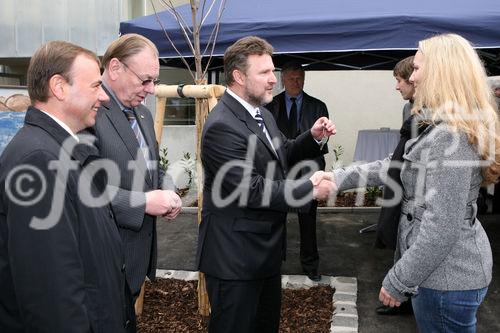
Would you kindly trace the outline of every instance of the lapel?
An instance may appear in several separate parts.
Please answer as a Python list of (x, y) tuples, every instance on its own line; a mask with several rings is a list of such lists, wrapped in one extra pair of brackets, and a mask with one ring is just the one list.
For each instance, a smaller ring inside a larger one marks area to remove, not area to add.
[(292, 133), (290, 133), (290, 125), (288, 119), (286, 104), (286, 101), (285, 92), (283, 92), (276, 96), (278, 104), (278, 108), (277, 113), (278, 113), (277, 122), (278, 126), (283, 134), (288, 138), (292, 138)]
[[(117, 134), (122, 140), (130, 155), (130, 160), (134, 160), (141, 173), (145, 175), (145, 178), (149, 185), (153, 185), (150, 173), (147, 167), (146, 162), (142, 153), (138, 153), (139, 145), (129, 122), (120, 107), (116, 102), (108, 90), (103, 85), (103, 88), (110, 98), (108, 103), (103, 105), (105, 114), (112, 126), (114, 127)], [(106, 136), (110, 134), (102, 133), (101, 136)], [(146, 139), (150, 150), (149, 143), (148, 139)], [(140, 120), (138, 119), (137, 120), (140, 125)], [(142, 118), (140, 116), (136, 118)], [(155, 155), (151, 155), (153, 158)], [(142, 131), (143, 126), (141, 126)]]
[[(243, 122), (243, 123), (251, 132), (255, 134), (260, 142), (268, 149), (272, 156), (277, 157), (278, 161), (282, 164), (282, 154), (278, 153), (278, 156), (264, 133), (258, 126), (256, 121), (244, 107), (239, 102), (226, 92), (222, 97), (221, 100), (228, 108), (232, 112), (236, 118)], [(273, 119), (271, 115), (267, 109), (261, 107), (263, 119), (267, 130), (268, 130), (271, 138), (273, 139), (276, 134), (271, 128), (272, 126)]]
[[(310, 96), (302, 90), (302, 101), (299, 113), (299, 132), (302, 133), (307, 130), (311, 128), (312, 124), (309, 123), (309, 118), (313, 115), (309, 112), (308, 108), (310, 105)], [(313, 119), (314, 122), (317, 119)]]
[[(151, 127), (152, 122), (153, 121), (149, 122), (150, 117), (149, 110), (141, 104), (135, 108), (136, 116), (137, 121), (140, 127), (147, 144), (148, 149), (151, 162), (158, 168), (159, 166), (158, 162), (155, 162), (159, 160), (159, 153), (156, 149), (157, 145), (156, 142), (156, 138), (154, 128)], [(151, 170), (148, 169), (150, 178), (152, 179), (152, 184), (154, 188), (158, 188), (158, 171), (153, 169)]]
[[(278, 160), (283, 168), (285, 170), (286, 163), (286, 159), (284, 151), (281, 132), (277, 126), (275, 121), (271, 113), (265, 108), (261, 107), (263, 117), (266, 128), (273, 142), (280, 142), (277, 146), (276, 152), (278, 156)], [(268, 141), (265, 135), (264, 136), (267, 142)]]
[(154, 129), (151, 131), (147, 121), (148, 117), (149, 110), (142, 105), (137, 106), (135, 109), (138, 123), (140, 127), (144, 137), (147, 143), (150, 154), (152, 160), (158, 159), (156, 157), (156, 152), (154, 148), (156, 145), (156, 139)]
[(404, 155), (410, 155), (414, 149), (417, 144), (427, 136), (428, 136), (430, 132), (434, 129), (435, 125), (427, 125), (422, 131), (416, 138), (409, 139), (406, 144), (405, 148), (405, 152)]

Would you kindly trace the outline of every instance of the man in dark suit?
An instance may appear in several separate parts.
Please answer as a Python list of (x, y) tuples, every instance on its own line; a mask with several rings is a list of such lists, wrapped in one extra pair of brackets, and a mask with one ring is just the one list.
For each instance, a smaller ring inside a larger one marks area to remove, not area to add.
[(286, 177), (289, 169), (296, 161), (315, 157), (324, 153), (320, 140), (335, 133), (335, 126), (325, 117), (318, 119), (309, 131), (305, 131), (294, 140), (288, 140), (281, 134), (270, 112), (261, 106), (271, 101), (273, 88), (276, 82), (272, 57), (272, 46), (258, 37), (246, 37), (239, 40), (227, 49), (224, 56), (224, 70), (228, 88), (208, 117), (203, 130), (201, 156), (205, 175), (202, 220), (199, 232), (197, 263), (199, 270), (205, 273), (207, 289), (211, 306), (209, 332), (277, 332), (279, 327), (281, 295), (281, 263), (284, 258), (286, 247), (286, 213), (291, 210), (309, 210), (312, 198), (325, 198), (334, 190), (333, 183), (321, 172), (297, 180)]
[(32, 104), (25, 115), (25, 123), (4, 151), (0, 159), (0, 277), (0, 332), (45, 332), (49, 333), (84, 332), (125, 332), (129, 324), (123, 310), (131, 299), (125, 296), (126, 286), (122, 245), (108, 199), (101, 200), (103, 180), (92, 176), (93, 162), (99, 157), (95, 147), (76, 134), (85, 128), (94, 125), (98, 107), (108, 99), (101, 87), (99, 60), (93, 52), (67, 42), (52, 41), (39, 48), (31, 59), (28, 71), (28, 89)]
[(145, 37), (135, 34), (126, 34), (117, 39), (109, 46), (102, 59), (104, 70), (102, 77), (104, 89), (110, 99), (109, 103), (103, 104), (96, 119), (95, 132), (101, 157), (115, 162), (120, 170), (120, 178), (113, 182), (110, 176), (109, 183), (117, 186), (117, 193), (112, 202), (112, 206), (124, 245), (127, 279), (132, 293), (136, 298), (147, 275), (152, 281), (155, 277), (157, 257), (156, 226), (156, 216), (163, 216), (169, 219), (175, 218), (180, 211), (181, 201), (178, 195), (172, 190), (161, 190), (164, 172), (158, 166), (159, 157), (158, 146), (155, 136), (151, 113), (142, 103), (148, 94), (153, 94), (159, 73), (158, 51), (155, 45)]
[[(305, 76), (305, 72), (300, 63), (296, 62), (290, 62), (283, 65), (282, 70), (282, 80), (285, 90), (273, 98), (273, 101), (266, 106), (275, 119), (280, 130), (288, 139), (293, 139), (303, 132), (309, 130), (317, 119), (321, 117), (329, 117), (328, 111), (325, 103), (307, 94), (303, 90)], [(321, 280), (321, 276), (318, 271), (319, 261), (319, 255), (317, 246), (316, 231), (316, 225), (317, 201), (313, 200), (309, 210), (304, 212), (298, 212), (298, 217), (300, 228), (300, 258), (303, 271), (310, 279), (317, 282)], [(325, 160), (322, 154), (314, 160), (316, 170), (325, 170)]]

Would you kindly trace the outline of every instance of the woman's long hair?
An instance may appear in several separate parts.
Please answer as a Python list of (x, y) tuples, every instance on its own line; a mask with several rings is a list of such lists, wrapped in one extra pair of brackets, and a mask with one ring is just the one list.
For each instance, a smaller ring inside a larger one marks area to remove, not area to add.
[(481, 159), (490, 162), (482, 168), (483, 184), (489, 184), (497, 181), (500, 174), (500, 125), (492, 92), (487, 81), (487, 76), (483, 65), (476, 52), (467, 40), (457, 34), (442, 34), (420, 41), (419, 50), (425, 59), (422, 68), (422, 79), (416, 88), (414, 110), (421, 110), (425, 108), (431, 112), (431, 120), (435, 123), (441, 121), (446, 122), (452, 129), (464, 132), (467, 136), (470, 143), (476, 146)]

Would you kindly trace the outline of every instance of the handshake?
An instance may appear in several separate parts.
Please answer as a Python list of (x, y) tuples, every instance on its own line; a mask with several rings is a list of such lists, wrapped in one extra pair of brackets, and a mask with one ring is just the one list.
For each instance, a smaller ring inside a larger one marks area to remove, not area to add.
[(181, 210), (182, 206), (182, 202), (180, 198), (174, 191), (168, 190), (155, 190), (145, 193), (146, 197), (146, 205), (145, 212), (150, 215), (156, 216), (160, 216), (164, 217), (169, 220), (174, 219), (178, 215)]
[(325, 200), (337, 190), (337, 186), (335, 182), (334, 177), (332, 172), (316, 171), (310, 178), (313, 185), (313, 199), (318, 200)]

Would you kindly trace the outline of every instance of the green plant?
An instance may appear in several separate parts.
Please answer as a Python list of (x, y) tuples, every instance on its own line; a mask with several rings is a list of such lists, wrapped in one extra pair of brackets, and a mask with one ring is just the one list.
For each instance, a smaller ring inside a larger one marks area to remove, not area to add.
[(367, 187), (366, 190), (365, 195), (367, 199), (375, 201), (376, 199), (382, 195), (382, 187), (380, 186), (376, 186), (372, 187)]
[(168, 153), (168, 148), (165, 147), (165, 148), (160, 149), (160, 154), (159, 164), (160, 168), (164, 170), (166, 172), (168, 169), (170, 165), (170, 163), (167, 157)]
[(340, 157), (343, 153), (343, 148), (342, 146), (338, 144), (334, 144), (333, 149), (334, 156), (335, 158), (335, 162), (339, 161)]
[(195, 159), (192, 158), (190, 153), (189, 152), (185, 152), (183, 153), (183, 157), (181, 160), (181, 164), (184, 170), (188, 176), (188, 182), (187, 187), (190, 188), (193, 182), (193, 180), (195, 176), (196, 164)]
[(340, 159), (340, 158), (344, 151), (343, 147), (339, 144), (334, 144), (333, 146), (333, 150), (334, 158), (332, 168), (331, 170), (333, 171), (336, 169), (340, 167), (342, 167), (342, 162)]

